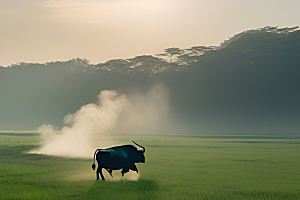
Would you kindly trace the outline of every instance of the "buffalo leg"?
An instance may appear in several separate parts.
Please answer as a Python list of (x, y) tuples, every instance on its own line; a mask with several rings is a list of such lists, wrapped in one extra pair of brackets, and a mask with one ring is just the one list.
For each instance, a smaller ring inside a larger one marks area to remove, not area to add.
[(111, 176), (112, 177), (113, 177), (112, 172), (114, 170), (110, 169), (106, 169), (109, 173)]
[(137, 172), (138, 174), (138, 170), (135, 164), (133, 164), (133, 165), (130, 169)]
[(99, 166), (96, 171), (96, 177), (98, 181), (99, 179)]
[(99, 173), (101, 176), (102, 180), (106, 180), (105, 179), (102, 172), (102, 167), (98, 167), (97, 170), (97, 180), (99, 180)]
[(122, 171), (121, 170), (122, 176), (123, 177), (125, 173), (129, 172), (129, 169), (127, 168), (125, 169), (124, 167)]
[(101, 167), (100, 173), (102, 180), (106, 180), (105, 179), (102, 172), (102, 168)]

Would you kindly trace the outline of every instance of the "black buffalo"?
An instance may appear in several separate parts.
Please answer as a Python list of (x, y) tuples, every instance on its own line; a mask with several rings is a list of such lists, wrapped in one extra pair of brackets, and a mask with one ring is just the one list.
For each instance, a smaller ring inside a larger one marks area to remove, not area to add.
[(145, 149), (144, 147), (139, 145), (132, 140), (132, 142), (143, 149), (144, 150), (137, 150), (137, 148), (132, 145), (126, 145), (113, 147), (105, 149), (97, 149), (94, 154), (94, 162), (92, 165), (93, 170), (95, 170), (96, 165), (95, 164), (95, 156), (98, 164), (98, 167), (96, 172), (97, 180), (99, 180), (99, 172), (103, 181), (105, 179), (102, 172), (102, 168), (106, 169), (110, 174), (112, 177), (112, 171), (122, 169), (121, 173), (123, 177), (125, 173), (129, 172), (129, 168), (130, 169), (137, 172), (138, 174), (138, 170), (135, 164), (136, 163), (145, 163), (145, 156), (144, 158)]

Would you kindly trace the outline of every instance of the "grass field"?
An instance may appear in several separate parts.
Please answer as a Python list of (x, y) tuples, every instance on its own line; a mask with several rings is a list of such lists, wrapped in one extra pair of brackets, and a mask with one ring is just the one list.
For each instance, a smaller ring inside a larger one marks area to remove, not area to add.
[(204, 135), (191, 135), (187, 137), (169, 136), (118, 136), (128, 143), (133, 139), (138, 143), (146, 147), (146, 164), (137, 164), (141, 178), (137, 181), (96, 181), (95, 172), (91, 168), (93, 152), (90, 159), (73, 159), (46, 155), (28, 154), (27, 152), (39, 145), (39, 139), (37, 135), (20, 133), (16, 134), (8, 134), (0, 133), (0, 199), (12, 199), (231, 199), (300, 199), (300, 139), (276, 136), (252, 136), (234, 135), (230, 136)]

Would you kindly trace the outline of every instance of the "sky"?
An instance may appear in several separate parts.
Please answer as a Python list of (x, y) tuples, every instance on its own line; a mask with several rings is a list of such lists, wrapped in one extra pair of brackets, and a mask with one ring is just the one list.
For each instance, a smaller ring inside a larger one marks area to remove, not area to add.
[(173, 47), (186, 48), (199, 45), (210, 46), (218, 45), (223, 41), (244, 30), (260, 28), (268, 26), (290, 27), (299, 25), (300, 11), (300, 0), (253, 0), (249, 1), (243, 0), (0, 0), (0, 65), (5, 67), (18, 62), (25, 62), (42, 63), (52, 61), (64, 61), (74, 58), (86, 58), (93, 64), (107, 61), (111, 59), (130, 58), (140, 55), (152, 55), (158, 53), (162, 53), (165, 48)]

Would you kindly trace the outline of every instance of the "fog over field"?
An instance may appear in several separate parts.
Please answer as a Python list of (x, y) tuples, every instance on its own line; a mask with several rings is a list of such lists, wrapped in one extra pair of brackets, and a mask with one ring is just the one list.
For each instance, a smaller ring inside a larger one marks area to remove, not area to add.
[[(117, 117), (110, 121), (110, 116), (86, 118), (85, 121), (96, 121), (93, 126), (85, 125), (86, 131), (99, 132), (105, 130), (117, 133), (147, 134), (190, 133), (265, 134), (298, 134), (300, 126), (300, 92), (300, 70), (299, 66), (300, 32), (298, 27), (289, 28), (266, 27), (239, 33), (217, 46), (195, 46), (187, 49), (173, 48), (168, 48), (158, 54), (138, 56), (133, 58), (110, 60), (104, 63), (90, 64), (88, 60), (79, 58), (63, 61), (49, 62), (44, 64), (36, 63), (17, 63), (7, 67), (0, 67), (0, 90), (1, 94), (0, 111), (0, 129), (15, 130), (35, 130), (43, 124), (50, 124), (56, 130), (66, 130), (76, 125), (77, 115), (86, 109), (95, 110), (103, 106), (96, 97), (105, 91), (109, 91), (116, 95), (116, 99), (123, 97), (127, 102), (124, 110), (115, 112)], [(115, 125), (100, 128), (100, 124), (106, 120)]]

